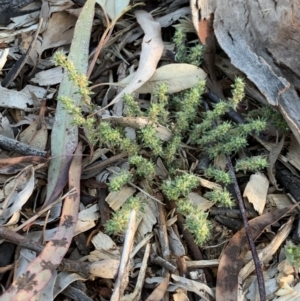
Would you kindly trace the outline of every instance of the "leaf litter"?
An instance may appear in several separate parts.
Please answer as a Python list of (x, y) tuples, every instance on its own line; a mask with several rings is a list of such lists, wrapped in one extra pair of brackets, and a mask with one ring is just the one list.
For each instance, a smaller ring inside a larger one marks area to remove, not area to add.
[[(193, 3), (191, 15), (188, 1), (172, 4), (155, 2), (133, 8), (128, 1), (52, 1), (35, 6), (32, 11), (13, 18), (8, 24), (2, 24), (0, 58), (1, 80), (29, 46), (38, 27), (38, 18), (44, 18), (39, 36), (28, 56), (22, 72), (8, 87), (1, 87), (1, 126), (0, 133), (2, 137), (0, 165), (1, 196), (0, 211), (0, 236), (3, 240), (0, 249), (3, 255), (6, 241), (20, 246), (20, 251), (9, 255), (15, 258), (3, 264), (8, 270), (0, 276), (4, 290), (0, 300), (50, 300), (77, 295), (86, 300), (192, 300), (192, 294), (207, 300), (257, 300), (258, 293), (252, 258), (247, 252), (247, 239), (243, 229), (234, 234), (230, 224), (234, 219), (231, 211), (226, 209), (222, 212), (228, 219), (223, 225), (211, 216), (213, 223), (210, 239), (200, 249), (182, 223), (182, 218), (165, 200), (158, 187), (151, 187), (148, 182), (134, 179), (118, 191), (109, 192), (107, 187), (115, 171), (126, 168), (130, 170), (126, 152), (114, 153), (111, 149), (89, 144), (82, 129), (73, 124), (72, 117), (56, 99), (61, 96), (70, 96), (79, 106), (81, 99), (67, 73), (53, 63), (53, 53), (59, 49), (68, 55), (80, 73), (89, 75), (92, 56), (96, 64), (90, 77), (93, 93), (91, 97), (96, 117), (129, 128), (134, 135), (153, 122), (147, 117), (130, 117), (123, 115), (123, 96), (133, 92), (141, 106), (149, 107), (160, 84), (165, 83), (170, 94), (192, 88), (200, 79), (205, 80), (208, 75), (201, 68), (185, 63), (176, 63), (176, 50), (170, 37), (174, 32), (174, 27), (182, 27), (195, 42), (196, 36), (210, 38), (205, 23), (200, 23)], [(281, 218), (296, 206), (287, 202), (292, 198), (281, 190), (276, 180), (276, 162), (281, 161), (294, 174), (299, 174), (299, 144), (293, 134), (282, 135), (280, 140), (270, 132), (268, 141), (255, 136), (248, 148), (269, 155), (270, 164), (266, 173), (252, 175), (237, 173), (248, 209), (252, 207), (261, 215), (248, 222), (262, 263), (268, 300), (297, 300), (299, 296), (299, 284), (294, 268), (286, 258), (283, 245), (292, 238), (296, 243), (300, 239), (292, 225), (296, 209), (288, 220)], [(145, 204), (141, 214), (132, 209), (125, 235), (108, 235), (105, 231), (105, 217), (119, 210), (133, 196), (138, 198)], [(200, 176), (201, 189), (196, 189), (186, 197), (196, 206), (209, 213), (215, 205), (204, 198), (202, 190), (209, 189), (221, 190), (221, 185)], [(217, 86), (210, 89), (217, 94), (220, 84), (226, 93), (229, 77), (232, 81), (240, 72), (226, 60), (226, 69), (223, 55), (216, 54), (220, 72), (210, 76), (220, 78)], [(181, 147), (179, 165), (186, 171), (196, 171), (200, 163), (197, 151), (188, 145), (188, 136)], [(259, 105), (253, 99), (268, 103), (249, 82), (246, 87), (247, 95), (239, 110), (244, 112)], [(171, 124), (153, 123), (157, 137), (163, 141), (172, 141)], [(159, 156), (155, 169), (157, 178), (166, 179), (170, 176)], [(28, 153), (21, 153), (17, 146), (20, 142), (28, 146)], [(44, 151), (43, 156), (30, 154), (30, 149)], [(10, 138), (16, 141), (13, 150), (7, 146)], [(209, 61), (209, 73), (215, 64)], [(118, 62), (118, 70), (109, 66)], [(98, 42), (100, 47), (96, 57), (95, 50)], [(113, 87), (109, 93), (106, 83)], [(14, 270), (8, 263), (15, 263)], [(106, 68), (107, 72), (96, 73)]]

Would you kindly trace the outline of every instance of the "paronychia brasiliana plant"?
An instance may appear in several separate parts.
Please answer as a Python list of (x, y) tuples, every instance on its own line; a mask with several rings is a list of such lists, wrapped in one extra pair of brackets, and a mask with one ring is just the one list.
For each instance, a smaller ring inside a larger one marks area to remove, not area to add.
[[(147, 117), (150, 123), (136, 132), (136, 139), (128, 138), (123, 128), (104, 121), (97, 123), (94, 118), (86, 118), (82, 112), (82, 108), (72, 107), (72, 102), (64, 98), (59, 99), (74, 117), (74, 123), (84, 128), (87, 138), (95, 145), (99, 143), (108, 147), (114, 152), (123, 151), (128, 153), (128, 160), (133, 168), (129, 171), (122, 170), (119, 174), (113, 176), (108, 184), (110, 191), (116, 191), (121, 189), (123, 185), (132, 181), (135, 176), (144, 178), (160, 187), (166, 198), (176, 202), (178, 209), (186, 218), (186, 226), (194, 236), (196, 242), (201, 245), (209, 238), (211, 225), (207, 218), (207, 213), (201, 210), (187, 198), (188, 194), (200, 185), (200, 177), (190, 173), (178, 173), (178, 157), (181, 149), (187, 141), (194, 147), (198, 147), (206, 151), (212, 159), (222, 154), (231, 156), (247, 145), (247, 137), (253, 133), (258, 133), (266, 128), (266, 122), (264, 118), (250, 118), (243, 124), (238, 125), (224, 119), (224, 115), (231, 109), (236, 109), (239, 103), (244, 96), (244, 81), (237, 77), (232, 87), (232, 97), (227, 101), (219, 101), (211, 110), (205, 111), (201, 110), (202, 99), (201, 97), (205, 90), (205, 82), (201, 81), (191, 89), (175, 95), (169, 95), (165, 84), (160, 85), (147, 110), (142, 111), (132, 95), (124, 95), (124, 114), (129, 117)], [(211, 178), (223, 185), (222, 189), (209, 191), (204, 195), (214, 203), (229, 207), (233, 205), (232, 197), (225, 187), (232, 182), (229, 173), (223, 170), (210, 167), (204, 171), (204, 176), (209, 179)], [(114, 213), (111, 220), (106, 224), (106, 230), (112, 234), (122, 233), (126, 227), (131, 208), (142, 209), (142, 205), (139, 198), (133, 197), (126, 201), (121, 209)], [(174, 39), (177, 50), (177, 61), (199, 65), (201, 60), (203, 49), (199, 45), (189, 48), (185, 47), (185, 36), (183, 32), (177, 30)], [(57, 53), (54, 58), (55, 63), (66, 69), (82, 97), (84, 104), (89, 103), (91, 92), (86, 78), (76, 72), (69, 61), (65, 59), (62, 53)], [(254, 171), (264, 168), (267, 164), (266, 159), (260, 156), (244, 159), (236, 162), (236, 171)], [(161, 157), (168, 168), (170, 178), (161, 181), (155, 177), (155, 161), (156, 157)], [(168, 141), (162, 141), (157, 134), (156, 124), (168, 126), (172, 133), (172, 138)], [(142, 155), (146, 151), (150, 155), (146, 157)]]

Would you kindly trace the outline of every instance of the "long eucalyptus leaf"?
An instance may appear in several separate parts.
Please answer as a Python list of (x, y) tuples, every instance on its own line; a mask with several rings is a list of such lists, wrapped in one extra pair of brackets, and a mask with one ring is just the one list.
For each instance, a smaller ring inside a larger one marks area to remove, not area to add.
[[(61, 192), (68, 180), (68, 172), (72, 156), (78, 144), (78, 127), (72, 124), (73, 117), (65, 110), (62, 103), (58, 102), (56, 111), (55, 122), (53, 126), (51, 138), (51, 153), (52, 159), (50, 163), (48, 174), (48, 181), (46, 203), (45, 201), (44, 207), (53, 202)], [(85, 4), (76, 23), (73, 40), (68, 58), (73, 62), (77, 71), (84, 74), (87, 73), (89, 44), (92, 24), (94, 14), (95, 0), (88, 0)], [(74, 102), (76, 106), (80, 104), (80, 96), (73, 82), (69, 80), (67, 72), (66, 72), (63, 77), (59, 90), (58, 96), (65, 96), (71, 98)]]

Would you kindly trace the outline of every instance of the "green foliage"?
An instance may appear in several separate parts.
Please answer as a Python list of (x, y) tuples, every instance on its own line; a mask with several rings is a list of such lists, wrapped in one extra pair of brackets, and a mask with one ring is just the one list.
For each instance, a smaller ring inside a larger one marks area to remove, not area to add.
[(299, 268), (300, 258), (300, 248), (299, 244), (298, 246), (295, 245), (291, 242), (290, 242), (284, 247), (286, 257), (289, 263), (294, 267), (298, 273)]
[(230, 87), (232, 87), (232, 98), (230, 99), (231, 105), (235, 111), (239, 103), (244, 97), (245, 95), (244, 90), (245, 86), (245, 82), (240, 77), (236, 77), (234, 84)]
[(163, 156), (165, 160), (169, 163), (173, 161), (180, 146), (181, 140), (181, 136), (179, 135), (174, 135), (167, 145), (164, 150), (164, 152)]
[(188, 63), (197, 66), (199, 66), (201, 62), (203, 56), (204, 50), (203, 46), (199, 44), (189, 48), (186, 45), (186, 35), (184, 31), (180, 28), (177, 28), (174, 35), (173, 42), (175, 43), (176, 53), (176, 60), (181, 63)]
[(214, 158), (221, 154), (228, 155), (229, 155), (236, 152), (240, 149), (246, 146), (247, 146), (247, 141), (246, 137), (240, 136), (230, 136), (230, 133), (228, 133), (228, 136), (224, 137), (222, 141), (216, 141), (214, 145), (210, 146), (205, 145), (203, 146), (209, 153), (210, 158)]
[(136, 174), (141, 176), (145, 177), (150, 180), (154, 178), (155, 174), (155, 168), (154, 164), (150, 161), (138, 155), (134, 155), (134, 156), (129, 157), (129, 163), (136, 166)]
[(275, 128), (286, 132), (287, 130), (288, 132), (289, 128), (286, 122), (281, 114), (276, 110), (275, 110), (270, 106), (262, 106), (261, 108), (254, 110), (253, 110), (248, 113), (248, 117), (255, 116), (255, 117), (259, 116), (269, 124), (273, 125)]
[(125, 170), (122, 170), (120, 173), (113, 176), (108, 185), (109, 190), (112, 191), (119, 191), (122, 187), (123, 186), (128, 183), (132, 180), (132, 175), (129, 171)]
[(162, 141), (158, 138), (157, 133), (155, 129), (152, 125), (149, 124), (141, 129), (139, 132), (141, 135), (142, 142), (144, 147), (146, 147), (150, 148), (153, 152), (154, 156), (157, 156), (162, 155), (163, 151), (162, 145)]
[(62, 51), (59, 51), (54, 54), (53, 59), (54, 62), (56, 66), (60, 66), (66, 70), (68, 74), (69, 80), (73, 81), (75, 85), (78, 89), (79, 94), (82, 96), (82, 100), (88, 104), (90, 104), (90, 96), (92, 93), (89, 87), (90, 82), (89, 82), (85, 74), (80, 74), (76, 69), (72, 61), (68, 60), (68, 59)]
[(112, 128), (112, 126), (107, 122), (101, 122), (98, 128), (99, 132), (99, 136), (101, 143), (106, 144), (110, 147), (112, 148), (116, 147), (120, 147), (125, 137), (124, 136), (124, 135), (119, 128)]
[(225, 185), (232, 183), (232, 178), (231, 178), (229, 173), (217, 168), (210, 167), (206, 169), (205, 168), (204, 173), (205, 177), (209, 178), (213, 178), (217, 181), (215, 182), (221, 183)]
[(183, 94), (183, 95), (180, 100), (177, 97), (177, 101), (180, 105), (180, 110), (175, 114), (176, 122), (175, 133), (179, 134), (187, 130), (193, 122), (196, 116), (198, 107), (201, 103), (201, 97), (204, 92), (205, 88), (205, 82), (201, 80), (198, 84)]
[[(244, 81), (237, 77), (232, 87), (232, 97), (227, 101), (221, 101), (213, 106), (213, 109), (205, 112), (199, 110), (202, 101), (201, 97), (205, 90), (205, 82), (201, 81), (195, 87), (175, 95), (168, 95), (167, 86), (162, 83), (152, 98), (148, 110), (142, 111), (132, 95), (124, 95), (124, 115), (131, 117), (148, 117), (149, 123), (137, 131), (137, 139), (133, 140), (126, 137), (124, 129), (108, 122), (102, 121), (98, 124), (94, 118), (85, 118), (81, 107), (75, 107), (70, 99), (63, 97), (59, 99), (74, 119), (74, 123), (83, 127), (89, 140), (96, 144), (97, 141), (107, 146), (114, 152), (123, 151), (128, 153), (128, 161), (134, 167), (131, 172), (124, 170), (111, 178), (108, 186), (111, 191), (118, 191), (136, 175), (155, 183), (155, 167), (153, 162), (159, 155), (167, 164), (169, 174), (175, 176), (161, 182), (160, 189), (169, 200), (174, 200), (178, 207), (178, 211), (186, 217), (186, 226), (193, 235), (197, 244), (203, 244), (209, 237), (211, 225), (207, 219), (207, 214), (185, 198), (191, 191), (200, 185), (200, 180), (195, 175), (186, 173), (179, 176), (176, 167), (180, 165), (177, 159), (179, 151), (189, 134), (189, 142), (205, 150), (212, 159), (222, 154), (231, 155), (247, 145), (247, 136), (252, 133), (257, 134), (266, 128), (266, 119), (265, 115), (258, 118), (248, 118), (244, 124), (238, 125), (224, 120), (224, 115), (232, 109), (236, 109), (239, 103), (244, 96)], [(131, 209), (135, 209), (139, 212), (143, 208), (140, 199), (134, 197), (125, 202), (121, 209), (114, 213), (112, 218), (106, 225), (107, 232), (113, 234), (123, 233), (126, 228)], [(174, 39), (176, 45), (178, 61), (196, 65), (200, 65), (203, 49), (200, 45), (193, 47), (186, 47), (185, 41), (186, 37), (182, 30), (177, 30)], [(72, 64), (59, 52), (55, 57), (56, 63), (67, 70), (69, 78), (73, 81), (84, 101), (89, 104), (91, 92), (88, 86), (89, 82), (84, 75), (78, 74)], [(208, 192), (204, 196), (214, 203), (228, 207), (232, 207), (233, 201), (229, 192), (225, 188)], [(236, 170), (257, 170), (266, 167), (266, 159), (259, 157), (237, 161)], [(228, 172), (210, 167), (204, 171), (204, 177), (211, 178), (224, 185), (230, 184), (232, 180)], [(157, 132), (158, 124), (168, 127), (172, 132), (172, 138), (168, 141), (162, 141)], [(148, 152), (154, 159), (146, 159), (143, 152)]]
[(236, 164), (235, 165), (235, 170), (237, 171), (241, 171), (245, 172), (250, 171), (254, 171), (252, 172), (258, 171), (267, 167), (268, 165), (267, 159), (265, 157), (259, 156), (254, 156), (252, 157), (251, 157), (244, 159), (237, 160)]
[(203, 145), (220, 140), (225, 140), (223, 139), (228, 137), (228, 135), (229, 131), (232, 130), (233, 126), (232, 126), (231, 122), (224, 122), (210, 130), (207, 130), (203, 136), (197, 141), (198, 144)]
[(233, 86), (232, 97), (229, 102), (222, 101), (216, 104), (212, 110), (208, 111), (203, 114), (203, 122), (194, 126), (191, 132), (191, 140), (204, 148), (208, 152), (210, 157), (214, 158), (221, 154), (230, 155), (236, 152), (247, 145), (247, 136), (252, 133), (256, 133), (257, 134), (266, 128), (266, 121), (260, 118), (254, 119), (249, 119), (243, 124), (235, 125), (230, 122), (222, 121), (222, 116), (231, 109), (236, 109), (239, 102), (244, 96), (244, 91), (243, 93), (244, 85), (243, 80), (237, 77)]
[(193, 205), (189, 200), (183, 199), (179, 199), (177, 203), (178, 211), (179, 212), (186, 216), (186, 220), (185, 221), (186, 227), (193, 235), (196, 243), (200, 245), (202, 245), (209, 238), (210, 234), (211, 224), (207, 219), (208, 214), (206, 213), (197, 206)]
[(144, 115), (143, 114), (139, 107), (138, 103), (135, 101), (133, 96), (129, 94), (125, 94), (123, 98), (125, 105), (124, 112), (125, 116), (135, 117), (139, 117)]
[(199, 179), (195, 176), (191, 174), (184, 174), (180, 176), (177, 176), (173, 179), (171, 179), (164, 181), (161, 187), (161, 188), (163, 192), (170, 200), (174, 200), (175, 201), (179, 199), (179, 197), (184, 196), (191, 192), (192, 189), (196, 188), (199, 184)]
[(185, 43), (186, 43), (186, 35), (182, 29), (176, 29), (173, 39), (174, 44), (175, 42), (176, 52), (176, 58), (178, 62), (185, 62), (187, 55), (187, 51)]
[(154, 96), (154, 97), (151, 102), (147, 113), (149, 118), (152, 122), (157, 122), (163, 125), (167, 124), (169, 113), (166, 107), (168, 104), (168, 94), (167, 96), (168, 89), (167, 85), (163, 84), (160, 84), (157, 91)]
[(233, 203), (230, 192), (225, 189), (222, 190), (216, 189), (213, 190), (204, 194), (204, 198), (205, 197), (214, 203), (219, 203), (219, 205), (227, 207), (232, 207)]
[(246, 120), (246, 123), (242, 124), (240, 124), (237, 128), (237, 135), (241, 135), (246, 136), (252, 133), (254, 133), (258, 135), (261, 131), (265, 130), (265, 129), (267, 125), (266, 120), (260, 118), (254, 119), (250, 119), (250, 118)]
[(131, 197), (123, 204), (122, 208), (117, 211), (113, 214), (111, 219), (105, 224), (106, 232), (109, 234), (117, 235), (118, 234), (123, 234), (126, 230), (129, 219), (130, 213), (132, 210), (136, 210), (138, 218), (140, 216), (143, 211), (143, 207), (144, 203), (137, 197)]
[[(58, 65), (65, 69), (68, 75), (69, 79), (74, 82), (75, 87), (77, 87), (82, 99), (86, 104), (90, 105), (90, 96), (92, 93), (89, 87), (90, 83), (87, 78), (84, 74), (80, 74), (76, 69), (73, 62), (69, 61), (67, 57), (61, 52), (59, 51), (55, 53), (53, 58), (55, 65)], [(96, 121), (94, 117), (89, 118), (85, 118), (82, 112), (81, 106), (76, 106), (73, 100), (68, 97), (64, 96), (59, 96), (58, 100), (63, 103), (65, 109), (69, 114), (73, 116), (73, 124), (83, 127), (87, 135), (88, 140), (93, 144), (96, 144), (98, 140), (98, 137), (96, 129)]]

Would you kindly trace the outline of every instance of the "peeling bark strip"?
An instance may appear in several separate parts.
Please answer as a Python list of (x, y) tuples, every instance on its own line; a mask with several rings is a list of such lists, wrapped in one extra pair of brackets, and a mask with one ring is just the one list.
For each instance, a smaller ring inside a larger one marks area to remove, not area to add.
[[(300, 19), (299, 0), (284, 0), (280, 1), (264, 0), (232, 0), (229, 7), (227, 1), (219, 0), (199, 0), (197, 1), (192, 1), (192, 9), (196, 6), (201, 12), (199, 21), (210, 20), (212, 14), (214, 16), (213, 23), (215, 35), (220, 45), (230, 58), (233, 65), (243, 72), (257, 87), (266, 98), (269, 104), (277, 106), (290, 126), (300, 144), (300, 120), (298, 116), (300, 109), (300, 99), (297, 93), (300, 89), (300, 62), (298, 59), (298, 53), (300, 46), (299, 34), (300, 24)], [(198, 28), (194, 17), (194, 26)]]

